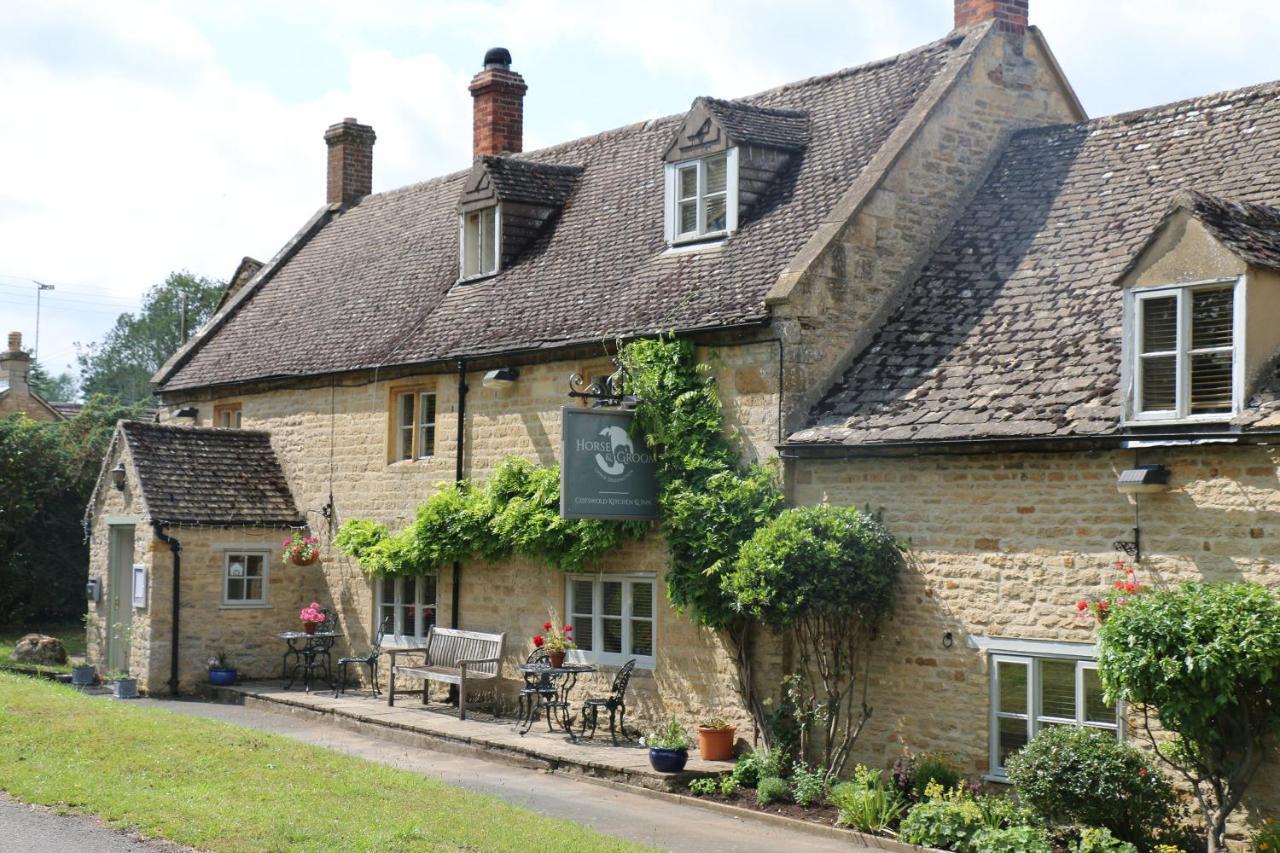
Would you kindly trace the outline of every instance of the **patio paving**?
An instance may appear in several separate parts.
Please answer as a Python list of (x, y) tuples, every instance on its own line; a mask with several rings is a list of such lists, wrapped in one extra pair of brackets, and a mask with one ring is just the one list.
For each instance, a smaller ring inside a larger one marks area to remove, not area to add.
[(691, 779), (724, 772), (732, 768), (732, 762), (702, 760), (693, 749), (684, 773), (660, 774), (649, 766), (647, 750), (632, 739), (620, 739), (618, 747), (611, 743), (606, 726), (592, 739), (571, 740), (563, 731), (548, 732), (544, 717), (524, 737), (516, 731), (514, 715), (498, 717), (469, 707), (467, 721), (459, 720), (456, 707), (434, 701), (425, 707), (413, 696), (397, 697), (397, 706), (389, 707), (384, 696), (376, 699), (367, 693), (349, 693), (335, 698), (331, 691), (305, 693), (299, 686), (285, 691), (283, 681), (251, 681), (228, 687), (210, 688), (218, 701), (319, 716), (365, 732), (455, 751), (482, 752), (486, 758), (504, 760), (524, 766), (606, 779), (655, 790), (684, 791)]

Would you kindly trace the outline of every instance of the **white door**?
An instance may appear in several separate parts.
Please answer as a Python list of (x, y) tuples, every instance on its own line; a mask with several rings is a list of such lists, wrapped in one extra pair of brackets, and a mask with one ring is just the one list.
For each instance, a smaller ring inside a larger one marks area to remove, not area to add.
[(129, 663), (129, 638), (132, 619), (132, 566), (133, 562), (135, 529), (133, 525), (112, 525), (109, 529), (109, 564), (107, 598), (108, 607), (107, 644), (107, 667), (112, 670), (127, 670)]

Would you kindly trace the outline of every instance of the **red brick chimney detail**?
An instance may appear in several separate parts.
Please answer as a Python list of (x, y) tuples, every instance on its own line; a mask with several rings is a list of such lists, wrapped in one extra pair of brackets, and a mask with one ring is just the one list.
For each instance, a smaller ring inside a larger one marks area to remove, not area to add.
[(372, 192), (372, 148), (377, 137), (371, 126), (361, 124), (354, 118), (345, 118), (342, 122), (329, 126), (324, 135), (328, 150), (327, 173), (327, 203), (347, 205), (357, 202)]
[(997, 20), (1000, 32), (1014, 34), (1024, 34), (1028, 25), (1028, 10), (1029, 0), (954, 0), (954, 26), (958, 29), (992, 19)]
[(473, 157), (477, 157), (522, 152), (523, 100), (527, 87), (522, 76), (510, 70), (510, 54), (502, 48), (493, 48), (485, 55), (485, 67), (474, 77), (469, 86), (473, 99)]

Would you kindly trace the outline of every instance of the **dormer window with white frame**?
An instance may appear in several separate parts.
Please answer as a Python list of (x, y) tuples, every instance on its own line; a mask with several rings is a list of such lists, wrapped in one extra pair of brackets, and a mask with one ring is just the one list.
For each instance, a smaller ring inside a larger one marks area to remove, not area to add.
[(1125, 322), (1130, 394), (1127, 407), (1131, 421), (1226, 420), (1239, 412), (1242, 404), (1244, 377), (1244, 329), (1245, 281), (1244, 276), (1176, 285), (1135, 288), (1127, 292)]
[(460, 280), (476, 279), (497, 274), (499, 266), (501, 236), (501, 210), (498, 204), (463, 213), (460, 217)]
[(738, 222), (738, 161), (736, 147), (707, 157), (666, 165), (667, 242), (673, 244), (724, 237), (736, 230)]

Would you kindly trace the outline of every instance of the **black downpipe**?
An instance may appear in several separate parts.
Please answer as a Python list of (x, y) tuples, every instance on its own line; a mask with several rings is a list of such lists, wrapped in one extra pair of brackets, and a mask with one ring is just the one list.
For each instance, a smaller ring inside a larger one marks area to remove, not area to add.
[[(466, 380), (466, 360), (458, 360), (457, 365), (457, 423), (455, 473), (455, 483), (463, 480), (464, 468), (465, 404), (468, 387)], [(460, 629), (460, 599), (461, 565), (460, 561), (454, 561), (452, 565), (451, 600), (451, 627)]]
[(172, 586), (171, 666), (169, 684), (171, 696), (177, 697), (179, 693), (179, 666), (180, 590), (182, 545), (179, 540), (166, 534), (164, 530), (165, 524), (153, 521), (153, 527), (156, 537), (169, 546), (173, 557)]

